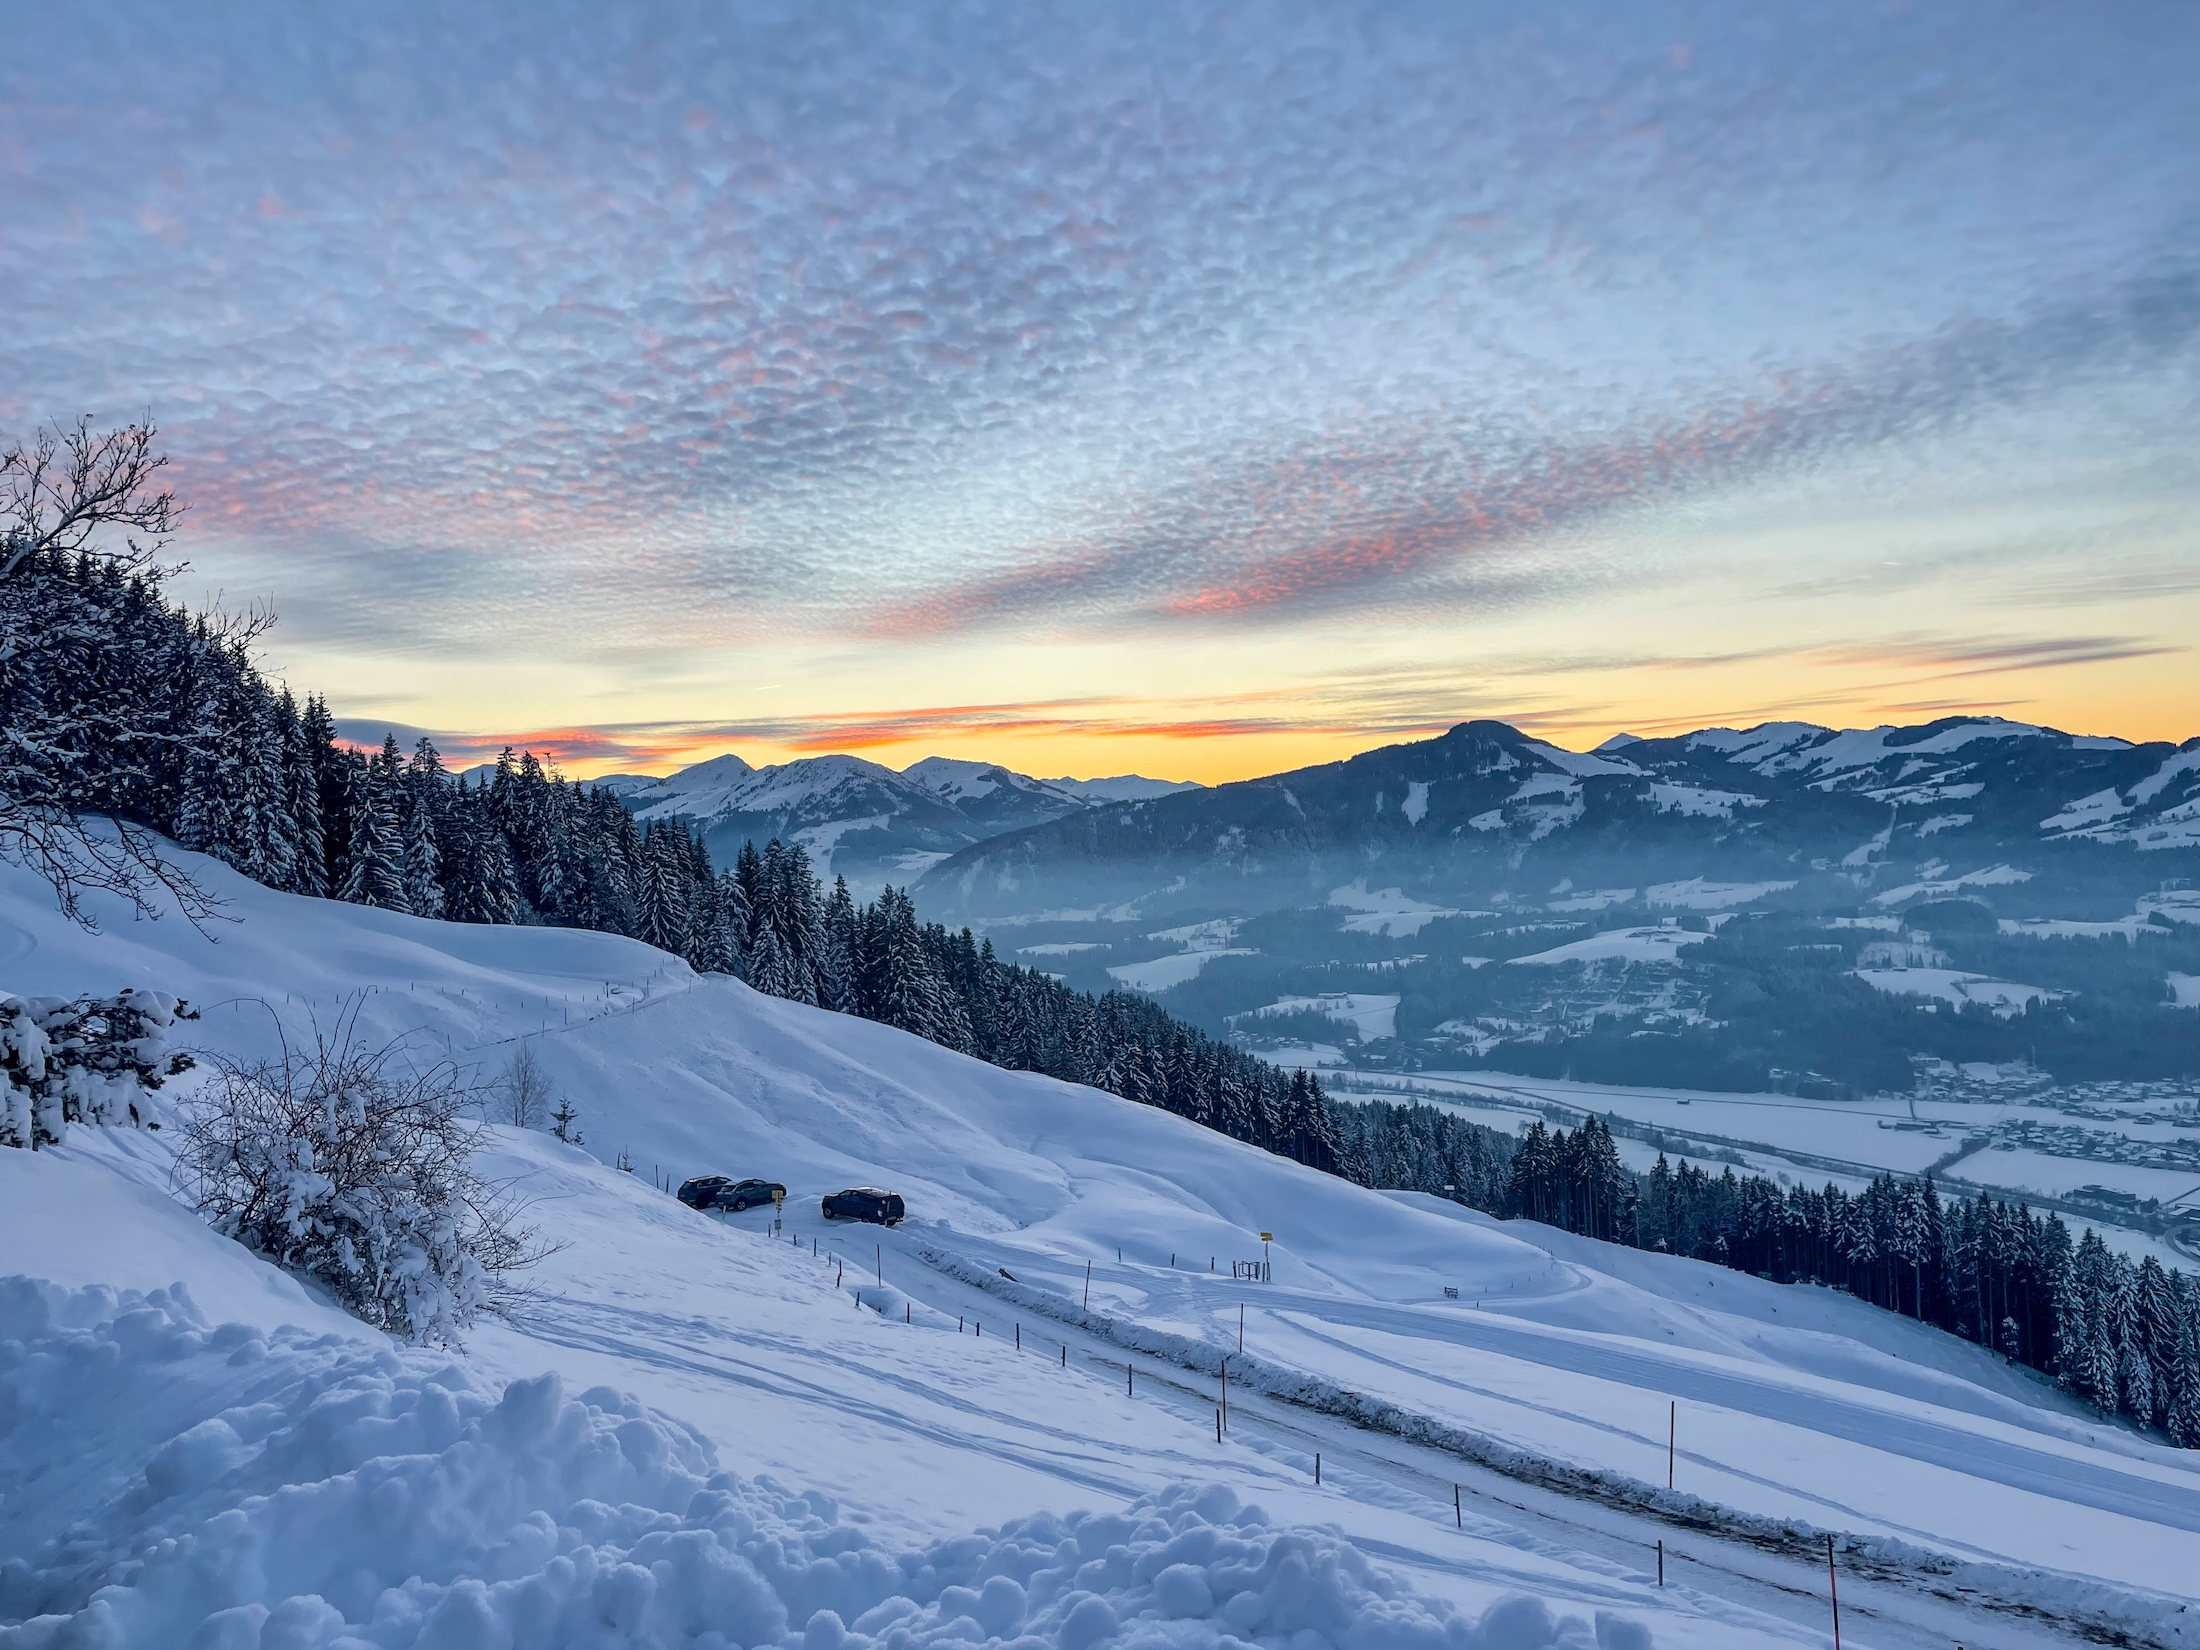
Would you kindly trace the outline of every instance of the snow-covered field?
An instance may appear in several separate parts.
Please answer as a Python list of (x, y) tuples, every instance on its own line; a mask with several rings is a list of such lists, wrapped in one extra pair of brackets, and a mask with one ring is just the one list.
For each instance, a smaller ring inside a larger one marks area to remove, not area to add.
[(1331, 993), (1318, 995), (1285, 997), (1233, 1019), (1240, 1030), (1257, 1032), (1263, 1017), (1303, 1011), (1319, 1014), (1349, 1029), (1363, 1043), (1393, 1036), (1396, 1010), (1401, 999), (1397, 994)]
[(2166, 1206), (2200, 1206), (2200, 1170), (2151, 1167), (2060, 1156), (2034, 1150), (1999, 1148), (1965, 1157), (1948, 1166), (1947, 1174), (1965, 1181), (1975, 1179), (2055, 1197), (2093, 1186), (2161, 1202)]
[(1609, 930), (1540, 952), (1511, 959), (1512, 963), (1554, 966), (1570, 962), (1595, 963), (1618, 962), (1629, 964), (1671, 962), (1684, 947), (1709, 939), (1708, 933), (1664, 926), (1626, 928)]
[(1909, 968), (1869, 968), (1854, 970), (1856, 977), (1877, 990), (1891, 994), (1929, 997), (1961, 1006), (1974, 1002), (2004, 1016), (2016, 1014), (2034, 999), (2058, 995), (2041, 987), (1945, 968), (1913, 967)]
[[(0, 1614), (0, 1646), (666, 1644), (898, 1650), (934, 1643), (1349, 1650), (1825, 1644), (1824, 1530), (1838, 1538), (1845, 1645), (2077, 1643), (2076, 1621), (2135, 1643), (2200, 1645), (2191, 1558), (2200, 1537), (2200, 1462), (2094, 1418), (2020, 1369), (1856, 1301), (1352, 1187), (1099, 1092), (990, 1068), (884, 1028), (769, 999), (607, 935), (446, 925), (269, 893), (207, 867), (235, 919), (207, 938), (174, 921), (79, 934), (21, 873), (0, 870), (0, 989), (51, 994), (151, 985), (202, 1004), (197, 1042), (246, 1055), (352, 1001), (365, 1028), (497, 1073), (523, 1039), (580, 1112), (587, 1149), (498, 1129), (489, 1156), (561, 1249), (537, 1270), (534, 1304), (450, 1354), (397, 1350), (202, 1225), (168, 1195), (167, 1135), (79, 1131), (57, 1152), (0, 1152), (0, 1270), (41, 1281), (0, 1285)], [(651, 1184), (652, 1173), (765, 1173), (789, 1185), (788, 1219), (697, 1216)], [(823, 1224), (818, 1194), (868, 1180), (903, 1192), (912, 1218), (895, 1232)], [(1229, 1264), (1264, 1252), (1275, 1281), (1235, 1282)], [(1217, 1440), (1222, 1356), (1232, 1359), (1228, 1430)], [(1664, 1489), (1669, 1412), (1678, 1417), (1672, 1495)]]

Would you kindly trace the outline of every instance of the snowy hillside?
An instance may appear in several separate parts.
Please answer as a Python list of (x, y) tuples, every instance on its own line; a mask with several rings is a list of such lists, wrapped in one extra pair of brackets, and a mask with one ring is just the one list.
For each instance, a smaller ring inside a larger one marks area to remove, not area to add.
[[(75, 1130), (61, 1151), (0, 1153), (0, 1268), (44, 1281), (0, 1287), (0, 1622), (49, 1611), (76, 1622), (0, 1628), (0, 1646), (72, 1643), (175, 1644), (220, 1610), (204, 1644), (799, 1643), (812, 1650), (1017, 1637), (1078, 1650), (1111, 1642), (1319, 1647), (1640, 1644), (1727, 1646), (1825, 1642), (1824, 1556), (1813, 1529), (1837, 1536), (1846, 1644), (2064, 1643), (2070, 1618), (2139, 1643), (2196, 1644), (2187, 1580), (2200, 1509), (2196, 1463), (2091, 1417), (2021, 1370), (1862, 1303), (1352, 1187), (1110, 1095), (984, 1066), (886, 1028), (763, 997), (628, 940), (577, 931), (457, 926), (270, 892), (202, 863), (234, 920), (205, 937), (174, 920), (74, 931), (21, 871), (0, 872), (0, 987), (23, 994), (152, 985), (201, 1003), (200, 1044), (245, 1055), (354, 1001), (364, 1026), (498, 1073), (524, 1040), (579, 1112), (587, 1149), (500, 1129), (492, 1156), (559, 1250), (519, 1324), (481, 1329), (460, 1358), (392, 1351), (173, 1203), (163, 1134)], [(787, 1226), (693, 1214), (650, 1183), (706, 1171), (769, 1174), (790, 1187)], [(898, 1231), (823, 1225), (817, 1195), (864, 1181), (901, 1191), (912, 1216)], [(1268, 1230), (1273, 1283), (1234, 1282), (1230, 1264), (1261, 1259)], [(1230, 1354), (1230, 1424), (1217, 1442), (1217, 1359)], [(1665, 1492), (1668, 1403), (1679, 1405), (1674, 1493)]]

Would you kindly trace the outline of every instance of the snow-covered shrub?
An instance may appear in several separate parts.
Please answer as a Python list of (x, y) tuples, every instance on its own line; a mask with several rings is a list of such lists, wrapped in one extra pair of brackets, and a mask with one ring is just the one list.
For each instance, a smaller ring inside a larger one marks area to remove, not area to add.
[(1652, 1650), (1642, 1624), (1599, 1610), (1593, 1622), (1516, 1592), (1472, 1613), (1423, 1596), (1335, 1531), (1283, 1528), (1221, 1486), (1175, 1486), (1104, 1513), (1040, 1514), (898, 1551), (821, 1495), (719, 1471), (710, 1444), (691, 1429), (607, 1387), (569, 1393), (554, 1374), (493, 1386), (458, 1363), (301, 1331), (209, 1326), (180, 1287), (141, 1297), (0, 1279), (0, 1503), (0, 1650), (171, 1650), (180, 1645), (337, 1650), (731, 1650), (1137, 1650), (1213, 1650), (1321, 1646), (1350, 1650)]
[(190, 1109), (178, 1168), (194, 1206), (227, 1236), (326, 1287), (342, 1306), (368, 1323), (417, 1342), (449, 1344), (484, 1308), (494, 1308), (512, 1296), (511, 1273), (539, 1256), (510, 1199), (470, 1167), (480, 1128), (465, 1115), (479, 1099), (447, 1062), (415, 1068), (398, 1044), (363, 1047), (348, 1020), (332, 1035), (316, 1034), (312, 1047), (251, 1065), (216, 1057), (215, 1076)]
[(18, 997), (0, 992), (0, 1146), (37, 1148), (63, 1142), (67, 1124), (156, 1126), (143, 1097), (192, 1065), (191, 1056), (167, 1050), (167, 1033), (177, 1020), (197, 1018), (183, 1000), (133, 988), (105, 997)]

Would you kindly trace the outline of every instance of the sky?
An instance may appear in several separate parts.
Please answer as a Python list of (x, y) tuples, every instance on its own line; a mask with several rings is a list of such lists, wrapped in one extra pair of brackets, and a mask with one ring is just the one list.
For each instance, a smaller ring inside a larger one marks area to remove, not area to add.
[(946, 753), (1047, 774), (1244, 778), (1497, 716), (1565, 744), (1785, 718), (1854, 726), (1978, 711), (2136, 739), (2200, 735), (2200, 10), (2180, 3), (1085, 5), (408, 3), (344, 7), (87, 2), (16, 10), (0, 75), (0, 436), (58, 419), (156, 420), (189, 508), (178, 597), (278, 613), (265, 663), (363, 732), (428, 730), (456, 758), (511, 742), (554, 753), (570, 773), (659, 772), (730, 749), (758, 763), (845, 749), (894, 765)]

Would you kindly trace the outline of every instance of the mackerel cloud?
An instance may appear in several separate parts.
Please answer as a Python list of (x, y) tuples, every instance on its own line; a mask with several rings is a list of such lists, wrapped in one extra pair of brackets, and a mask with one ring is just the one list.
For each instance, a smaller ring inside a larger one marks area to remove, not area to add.
[(44, 7), (0, 74), (0, 430), (57, 417), (155, 415), (168, 430), (202, 539), (272, 590), (308, 633), (425, 647), (519, 637), (587, 610), (593, 646), (614, 654), (819, 627), (859, 636), (1253, 625), (1373, 609), (1429, 613), (1542, 600), (1627, 573), (1577, 549), (1584, 526), (1995, 418), (2061, 431), (2071, 404), (2119, 397), (2118, 441), (2171, 455), (2190, 432), (2200, 285), (2196, 28), (2189, 6), (1460, 7), (554, 6), (304, 8)]

